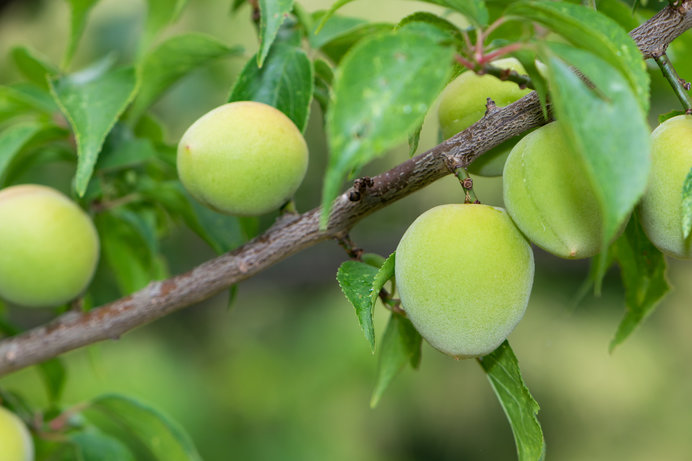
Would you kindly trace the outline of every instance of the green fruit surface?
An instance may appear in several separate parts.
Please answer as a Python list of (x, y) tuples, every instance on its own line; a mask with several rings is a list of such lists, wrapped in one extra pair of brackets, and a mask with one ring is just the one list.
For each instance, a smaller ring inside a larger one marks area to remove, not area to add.
[(82, 293), (90, 282), (96, 267), (99, 255), (99, 242), (97, 233), (91, 219), (71, 200), (56, 190), (41, 185), (19, 185), (0, 190), (0, 298), (29, 307), (44, 307), (61, 305), (72, 300)]
[(180, 140), (177, 156), (177, 166), (180, 179), (189, 192), (199, 201), (217, 211), (228, 214), (250, 216), (263, 214), (277, 209), (291, 198), (302, 181), (307, 169), (308, 157), (307, 145), (301, 133), (292, 121), (280, 111), (264, 103), (244, 101), (225, 104), (207, 113), (191, 125)]
[(396, 280), (403, 307), (408, 317), (420, 333), (432, 346), (445, 353), (458, 358), (476, 357), (490, 353), (500, 345), (524, 315), (533, 283), (534, 267), (533, 253), (529, 245), (503, 209), (484, 205), (468, 204), (450, 204), (432, 208), (418, 217), (405, 232), (396, 250), (395, 267)]
[(641, 221), (644, 229), (652, 243), (663, 252), (674, 257), (685, 259), (692, 258), (692, 235), (683, 239), (682, 224), (682, 190), (684, 181), (692, 166), (692, 115), (680, 115), (664, 121), (652, 134), (652, 167), (647, 190), (641, 204)]
[(4, 407), (0, 407), (0, 461), (34, 461), (34, 448), (32, 439), (28, 430), (24, 424), (19, 418)]
[[(439, 122), (443, 137), (446, 139), (467, 128), (482, 118), (486, 111), (487, 98), (490, 97), (498, 107), (503, 107), (512, 103), (529, 93), (530, 89), (520, 89), (516, 83), (508, 81), (503, 81), (491, 75), (484, 75), (480, 76), (471, 71), (466, 71), (449, 84), (442, 93), (438, 113)], [(470, 172), (484, 176), (498, 176), (502, 174), (504, 162), (511, 149), (515, 145), (519, 137), (507, 141), (480, 156), (469, 167)], [(525, 70), (515, 58), (507, 58), (495, 61), (491, 64), (499, 68), (510, 69), (525, 75)]]
[(582, 161), (569, 145), (556, 121), (538, 129), (521, 139), (512, 150), (506, 162), (503, 177), (503, 193), (505, 206), (515, 223), (528, 239), (548, 252), (563, 258), (574, 259), (591, 257), (600, 251), (602, 235), (602, 214), (598, 200)]

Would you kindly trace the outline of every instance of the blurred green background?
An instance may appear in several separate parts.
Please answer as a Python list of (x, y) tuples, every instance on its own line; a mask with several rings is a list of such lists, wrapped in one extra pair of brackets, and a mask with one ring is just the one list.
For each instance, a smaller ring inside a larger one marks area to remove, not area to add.
[[(352, 309), (335, 283), (335, 271), (346, 256), (335, 242), (327, 242), (282, 262), (241, 285), (231, 309), (224, 294), (132, 332), (123, 338), (66, 355), (70, 374), (64, 398), (66, 406), (106, 392), (128, 393), (170, 414), (188, 430), (206, 461), (249, 460), (502, 460), (515, 458), (512, 434), (482, 370), (475, 361), (455, 361), (425, 345), (420, 371), (404, 370), (374, 411), (368, 407), (377, 364), (362, 336)], [(539, 417), (545, 433), (549, 460), (687, 460), (692, 452), (691, 336), (692, 264), (670, 260), (669, 276), (674, 288), (650, 319), (611, 355), (607, 346), (624, 311), (623, 292), (616, 269), (608, 274), (601, 298), (589, 296), (576, 307), (573, 299), (587, 273), (588, 263), (563, 261), (536, 249), (537, 274), (527, 315), (510, 337), (529, 388), (542, 408)], [(246, 48), (246, 56), (219, 61), (190, 75), (155, 106), (155, 112), (169, 126), (168, 138), (173, 144), (194, 119), (225, 101), (237, 73), (258, 46), (247, 5), (231, 16), (229, 0), (191, 0), (181, 19), (160, 38), (186, 31), (200, 31)], [(0, 11), (0, 83), (11, 83), (19, 77), (6, 58), (12, 45), (27, 44), (58, 64), (67, 40), (69, 22), (66, 1), (18, 1)], [(389, 255), (414, 217), (434, 205), (463, 200), (459, 183), (448, 177), (362, 221), (351, 234), (356, 243), (368, 251)], [(132, 58), (145, 11), (144, 0), (102, 0), (94, 9), (77, 55), (76, 68), (112, 50), (124, 61)], [(314, 105), (307, 134), (311, 155), (309, 175), (296, 198), (301, 211), (317, 206), (326, 153), (318, 105)], [(165, 238), (172, 273), (184, 272), (214, 254), (195, 235), (182, 229)], [(397, 0), (359, 1), (342, 8), (342, 14), (393, 22), (416, 10), (442, 11), (421, 3)], [(45, 404), (45, 392), (36, 370), (28, 369), (0, 379), (0, 386), (22, 393), (38, 405)], [(657, 115), (679, 107), (674, 96), (656, 70), (652, 68), (653, 90), (652, 127)], [(501, 205), (500, 179), (477, 180), (477, 192), (482, 202)], [(382, 171), (408, 158), (404, 146), (366, 168), (365, 175)], [(673, 52), (683, 77), (692, 78), (690, 48), (681, 43)], [(426, 122), (419, 152), (437, 143), (436, 118), (434, 109)], [(15, 309), (12, 317), (26, 327), (39, 322), (46, 315)], [(299, 1), (309, 12), (330, 7), (328, 0)], [(60, 164), (49, 166), (67, 188), (71, 172)], [(380, 334), (388, 316), (380, 306), (375, 319)]]

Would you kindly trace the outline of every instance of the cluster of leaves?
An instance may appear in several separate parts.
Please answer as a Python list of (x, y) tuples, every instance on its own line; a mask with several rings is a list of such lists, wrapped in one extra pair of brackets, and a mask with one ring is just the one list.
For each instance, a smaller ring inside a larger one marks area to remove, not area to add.
[[(337, 14), (340, 7), (353, 0), (338, 0), (329, 11), (309, 13), (292, 0), (249, 2), (258, 8), (259, 51), (248, 60), (230, 91), (228, 101), (255, 100), (277, 107), (305, 131), (313, 98), (322, 110), (330, 154), (323, 189), (321, 224), (326, 226), (331, 205), (346, 179), (352, 177), (367, 163), (408, 139), (411, 153), (416, 152), (422, 121), (443, 87), (461, 70), (453, 56), (469, 54), (469, 33), (483, 38), (480, 48), (485, 54), (517, 42), (515, 56), (522, 62), (547, 111), (547, 103), (584, 162), (604, 214), (602, 251), (594, 265), (593, 280), (598, 284), (611, 261), (620, 262), (629, 307), (612, 345), (621, 342), (648, 314), (668, 288), (664, 278), (665, 260), (643, 235), (634, 219), (611, 248), (608, 244), (625, 224), (644, 191), (649, 168), (648, 124), (649, 78), (639, 51), (626, 32), (637, 24), (628, 7), (618, 0), (601, 0), (596, 10), (577, 3), (540, 0), (427, 0), (446, 9), (446, 16), (419, 11), (395, 24), (374, 23)], [(74, 165), (73, 197), (93, 214), (101, 239), (105, 264), (98, 272), (114, 279), (121, 294), (128, 294), (169, 273), (160, 246), (161, 238), (182, 222), (220, 253), (236, 247), (259, 232), (256, 220), (223, 216), (198, 205), (182, 188), (175, 171), (175, 147), (167, 142), (164, 129), (150, 111), (151, 105), (186, 74), (215, 59), (241, 55), (242, 50), (205, 35), (189, 33), (155, 42), (159, 32), (181, 14), (187, 1), (147, 0), (149, 11), (134, 63), (123, 65), (109, 55), (76, 72), (70, 66), (90, 11), (98, 0), (68, 0), (72, 16), (70, 39), (60, 67), (25, 47), (14, 48), (11, 58), (25, 81), (0, 87), (0, 188), (17, 182), (42, 165), (58, 161)], [(180, 431), (141, 405), (120, 397), (102, 397), (84, 407), (91, 426), (69, 438), (87, 460), (93, 447), (119, 454), (108, 429), (88, 413), (122, 417), (132, 432), (146, 436), (174, 440), (165, 452), (148, 454), (155, 459), (195, 459), (196, 455)], [(513, 427), (520, 459), (540, 459), (544, 453), (543, 437), (536, 416), (538, 407), (521, 379), (516, 358), (507, 343), (480, 361)], [(372, 311), (386, 283), (393, 278), (394, 257), (347, 262), (339, 269), (338, 281), (353, 304), (367, 341), (376, 350)], [(396, 307), (396, 299), (382, 296), (392, 313), (379, 347), (379, 373), (371, 404), (375, 405), (398, 371), (408, 363), (415, 367), (420, 361), (421, 337)], [(64, 382), (65, 369), (57, 359), (41, 367), (49, 387), (57, 397)], [(105, 302), (114, 295), (103, 289), (97, 278), (86, 298), (85, 308)], [(3, 321), (0, 325), (7, 335), (17, 331)], [(233, 12), (246, 2), (234, 0)], [(138, 448), (126, 447), (140, 460)], [(545, 40), (547, 31), (557, 39)], [(546, 66), (539, 70), (536, 59)]]

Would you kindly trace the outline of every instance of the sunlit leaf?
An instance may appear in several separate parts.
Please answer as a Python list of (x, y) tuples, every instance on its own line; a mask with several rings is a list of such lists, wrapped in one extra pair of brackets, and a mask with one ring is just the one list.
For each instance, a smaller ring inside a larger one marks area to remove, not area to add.
[(86, 25), (87, 18), (90, 10), (99, 0), (67, 0), (70, 7), (70, 35), (68, 45), (63, 60), (63, 67), (67, 68), (70, 64)]
[(259, 0), (260, 16), (260, 48), (257, 54), (257, 63), (259, 67), (262, 67), (265, 60), (281, 26), (293, 7), (294, 0)]
[(545, 444), (541, 426), (537, 419), (539, 406), (532, 396), (522, 378), (517, 359), (508, 342), (504, 341), (493, 353), (477, 359), (481, 366), (485, 371), (493, 389), (509, 421), (514, 437), (519, 461), (536, 461), (543, 460), (545, 456)]
[(366, 339), (369, 343), (373, 353), (375, 349), (375, 335), (373, 323), (373, 302), (371, 298), (371, 293), (374, 280), (378, 273), (378, 269), (370, 265), (357, 261), (350, 260), (342, 263), (337, 272), (337, 279), (342, 291), (349, 301), (354, 306), (358, 320)]
[(80, 196), (84, 195), (91, 177), (105, 138), (136, 93), (136, 76), (133, 68), (122, 68), (86, 81), (69, 76), (51, 80), (51, 90), (61, 110), (70, 122), (76, 138), (78, 154), (78, 163), (75, 181), (75, 189)]
[(148, 45), (164, 27), (178, 18), (185, 7), (188, 0), (147, 0), (147, 15), (142, 38), (140, 44), (141, 49), (145, 49)]
[(332, 202), (337, 195), (343, 181), (349, 174), (403, 141), (420, 124), (436, 97), (447, 82), (452, 68), (453, 49), (425, 35), (404, 31), (397, 33), (381, 34), (359, 42), (342, 61), (335, 76), (332, 101), (327, 116), (327, 129), (330, 154), (323, 190), (320, 226), (326, 226)]

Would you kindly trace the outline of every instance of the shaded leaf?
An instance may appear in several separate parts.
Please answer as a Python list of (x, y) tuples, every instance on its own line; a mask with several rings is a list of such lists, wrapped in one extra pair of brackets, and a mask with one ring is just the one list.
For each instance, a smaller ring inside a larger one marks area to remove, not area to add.
[(354, 306), (359, 323), (367, 341), (368, 341), (373, 352), (375, 348), (375, 335), (373, 321), (373, 309), (374, 303), (371, 296), (373, 284), (378, 273), (378, 269), (365, 263), (351, 260), (342, 263), (337, 272), (337, 279), (342, 291), (351, 304)]
[(486, 6), (483, 0), (422, 0), (423, 2), (434, 4), (455, 10), (463, 15), (476, 26), (486, 26), (489, 18), (489, 14)]
[(685, 114), (686, 112), (682, 110), (672, 110), (672, 111), (662, 114), (661, 113), (658, 117), (658, 124), (660, 124), (669, 119), (677, 116)]
[(43, 128), (43, 124), (36, 122), (25, 122), (15, 124), (10, 126), (0, 133), (0, 186), (3, 182), (3, 178), (8, 167), (14, 158), (29, 141)]
[(376, 384), (371, 399), (370, 405), (374, 408), (378, 403), (385, 391), (396, 376), (408, 362), (415, 368), (420, 360), (420, 354), (422, 338), (408, 319), (396, 313), (392, 313), (386, 328), (379, 348), (378, 363), (378, 374)]
[(12, 49), (11, 55), (17, 69), (21, 72), (23, 76), (36, 85), (48, 90), (48, 84), (46, 76), (50, 76), (58, 74), (58, 69), (47, 61), (44, 57), (24, 46), (17, 46)]
[(539, 406), (523, 381), (517, 359), (508, 342), (504, 341), (494, 352), (477, 360), (485, 371), (493, 389), (507, 417), (513, 432), (519, 461), (534, 461), (543, 460), (545, 456), (545, 444), (541, 426), (537, 419)]
[(124, 396), (116, 395), (106, 395), (93, 399), (83, 414), (106, 434), (111, 435), (126, 443), (138, 461), (202, 461), (191, 439), (183, 429), (169, 417), (149, 406)]
[(49, 400), (52, 404), (59, 402), (66, 382), (67, 370), (62, 360), (58, 357), (42, 362), (37, 366), (45, 386)]
[(68, 45), (63, 60), (63, 67), (67, 68), (70, 64), (73, 56), (77, 48), (77, 46), (86, 26), (86, 22), (89, 11), (99, 0), (67, 0), (70, 6), (70, 35)]
[(69, 439), (77, 452), (76, 459), (83, 461), (135, 461), (135, 459), (126, 446), (116, 439), (98, 432), (91, 430), (70, 434)]
[(307, 124), (314, 83), (312, 65), (304, 51), (297, 47), (283, 43), (278, 43), (273, 46), (261, 69), (257, 65), (257, 60), (255, 55), (248, 61), (238, 77), (229, 98), (229, 102), (251, 100), (265, 103), (277, 108), (289, 117), (302, 132)]
[(626, 80), (634, 92), (635, 97), (644, 112), (648, 111), (649, 103), (649, 78), (644, 61), (637, 46), (627, 32), (612, 19), (590, 8), (575, 4), (545, 0), (521, 1), (513, 3), (507, 10), (507, 15), (531, 20), (537, 22), (560, 35), (575, 46), (588, 50), (616, 69)]
[(90, 180), (105, 138), (136, 93), (136, 76), (133, 68), (123, 68), (99, 76), (92, 80), (84, 81), (68, 76), (53, 80), (50, 83), (53, 95), (61, 110), (68, 119), (75, 135), (78, 153), (78, 162), (75, 180), (75, 189), (79, 196), (83, 196)]
[(428, 36), (403, 31), (378, 35), (365, 40), (356, 45), (342, 61), (335, 76), (333, 99), (327, 115), (327, 129), (330, 154), (323, 190), (320, 226), (326, 226), (332, 202), (336, 197), (345, 177), (406, 139), (407, 134), (412, 131), (420, 124), (434, 100), (447, 82), (452, 68), (453, 49), (442, 45)]
[(136, 121), (164, 92), (185, 75), (214, 59), (224, 56), (241, 54), (242, 50), (241, 46), (231, 48), (214, 38), (199, 34), (185, 34), (173, 37), (160, 44), (150, 53), (144, 57), (139, 71), (141, 84), (138, 94), (132, 106), (129, 117)]
[(637, 217), (633, 216), (630, 220), (623, 234), (614, 244), (612, 248), (613, 254), (620, 267), (621, 276), (625, 290), (625, 297), (626, 307), (625, 314), (609, 347), (611, 351), (625, 340), (640, 323), (651, 313), (658, 303), (670, 289), (666, 276), (666, 261), (664, 256), (647, 238)]
[[(643, 194), (646, 187), (650, 166), (650, 149), (649, 130), (645, 115), (637, 104), (633, 93), (619, 72), (599, 58), (589, 53), (566, 45), (551, 44), (552, 52), (547, 54), (548, 77), (554, 110), (563, 132), (583, 160), (603, 212), (603, 222), (600, 273), (605, 272), (606, 250)], [(590, 82), (586, 82), (574, 72), (570, 65), (575, 66)]]
[(323, 14), (315, 30), (318, 34), (325, 25), (334, 15), (338, 9), (345, 5), (354, 1), (355, 0), (336, 0), (327, 12)]
[(682, 187), (682, 221), (683, 239), (687, 239), (692, 231), (692, 167), (687, 175)]
[(262, 67), (265, 60), (281, 26), (293, 7), (294, 0), (259, 0), (260, 16), (260, 48), (257, 54), (257, 63), (259, 67)]
[(22, 112), (27, 112), (26, 108), (45, 113), (51, 116), (58, 108), (51, 94), (42, 88), (32, 83), (17, 83), (7, 86), (0, 86), (0, 101), (5, 100), (9, 102), (14, 102)]

